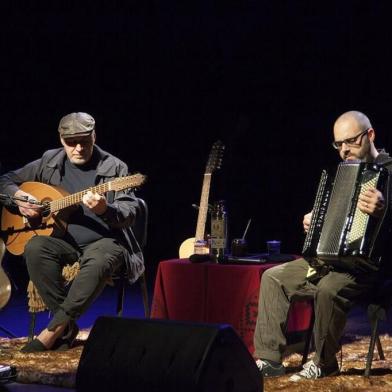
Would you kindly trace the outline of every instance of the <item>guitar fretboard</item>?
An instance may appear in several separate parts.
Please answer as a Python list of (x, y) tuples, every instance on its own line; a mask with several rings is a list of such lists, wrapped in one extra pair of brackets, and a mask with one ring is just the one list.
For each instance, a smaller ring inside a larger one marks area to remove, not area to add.
[(112, 190), (119, 191), (129, 188), (133, 188), (141, 185), (145, 181), (145, 177), (139, 173), (131, 176), (120, 177), (112, 181), (106, 182), (79, 192), (69, 195), (59, 199), (54, 200), (49, 203), (50, 212), (53, 213), (57, 212), (63, 209), (82, 202), (83, 197), (89, 190), (93, 193), (103, 194)]
[(72, 194), (60, 199), (55, 200), (49, 203), (51, 213), (56, 212), (68, 207), (82, 202), (83, 196), (89, 191), (100, 194), (105, 193), (111, 190), (111, 182), (106, 182), (108, 183), (103, 183), (98, 185), (76, 193)]

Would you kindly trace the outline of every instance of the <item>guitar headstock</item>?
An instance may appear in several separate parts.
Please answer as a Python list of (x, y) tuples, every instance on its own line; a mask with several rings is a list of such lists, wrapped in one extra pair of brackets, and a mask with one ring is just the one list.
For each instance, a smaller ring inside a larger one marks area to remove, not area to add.
[(222, 142), (218, 139), (213, 145), (211, 149), (207, 163), (205, 172), (206, 174), (210, 174), (221, 167), (223, 156), (223, 154), (225, 147)]
[(111, 182), (111, 190), (120, 191), (129, 188), (136, 188), (142, 185), (146, 180), (146, 176), (139, 173), (135, 173), (137, 174), (129, 175), (131, 176), (120, 177), (116, 179)]

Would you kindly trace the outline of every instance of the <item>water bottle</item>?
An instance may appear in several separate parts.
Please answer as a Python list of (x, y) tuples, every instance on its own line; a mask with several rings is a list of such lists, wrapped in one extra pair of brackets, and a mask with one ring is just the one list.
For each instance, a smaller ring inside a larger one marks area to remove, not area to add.
[(210, 248), (210, 252), (214, 259), (218, 263), (223, 262), (226, 253), (227, 243), (227, 216), (225, 208), (225, 203), (222, 199), (221, 201), (214, 203), (211, 214), (211, 229)]

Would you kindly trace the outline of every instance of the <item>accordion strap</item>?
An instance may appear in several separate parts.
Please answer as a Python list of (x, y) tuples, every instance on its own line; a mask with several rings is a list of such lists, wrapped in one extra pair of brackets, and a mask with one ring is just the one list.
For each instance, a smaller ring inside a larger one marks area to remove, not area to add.
[(311, 257), (313, 258), (305, 258), (308, 262), (309, 263), (309, 267), (308, 272), (306, 278), (309, 282), (313, 283), (317, 282), (326, 275), (333, 270), (332, 266), (325, 263), (319, 259), (315, 258)]

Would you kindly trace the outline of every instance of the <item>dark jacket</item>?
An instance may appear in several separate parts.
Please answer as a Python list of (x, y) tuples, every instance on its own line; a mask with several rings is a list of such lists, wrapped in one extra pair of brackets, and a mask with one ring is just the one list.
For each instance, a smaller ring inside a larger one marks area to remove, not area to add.
[[(135, 282), (144, 270), (144, 264), (142, 252), (131, 228), (132, 223), (137, 219), (138, 202), (132, 191), (121, 191), (117, 192), (111, 191), (106, 194), (108, 204), (108, 208), (102, 219), (113, 229), (118, 239), (127, 249), (126, 266), (130, 282)], [(29, 181), (34, 181), (41, 182), (46, 184), (58, 186), (64, 169), (64, 163), (66, 156), (65, 152), (63, 148), (60, 148), (46, 151), (41, 158), (32, 162), (17, 170), (9, 172), (0, 177), (0, 193), (4, 193), (12, 197), (18, 189), (19, 184)], [(99, 158), (96, 174), (95, 184), (111, 181), (115, 178), (128, 175), (128, 169), (126, 164), (117, 158), (101, 149), (95, 145), (94, 148), (98, 154)]]

